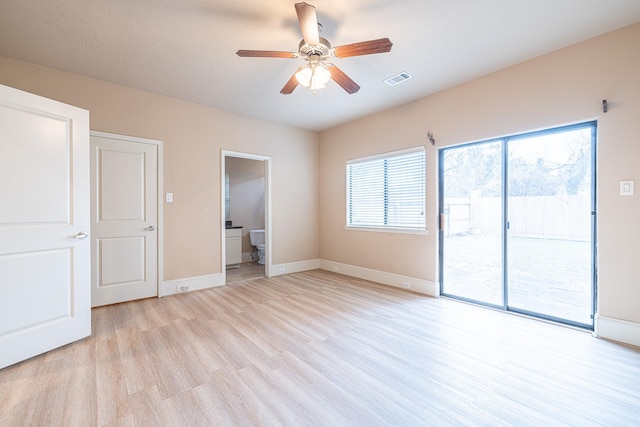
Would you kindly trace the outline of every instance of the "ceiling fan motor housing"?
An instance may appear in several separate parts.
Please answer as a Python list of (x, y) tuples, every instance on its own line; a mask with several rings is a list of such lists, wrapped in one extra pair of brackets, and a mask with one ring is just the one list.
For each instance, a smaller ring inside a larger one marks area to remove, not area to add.
[(318, 57), (322, 58), (335, 57), (333, 54), (333, 50), (330, 43), (327, 39), (320, 37), (319, 40), (320, 43), (316, 45), (307, 44), (304, 40), (301, 40), (299, 44), (299, 49), (298, 53), (301, 58)]

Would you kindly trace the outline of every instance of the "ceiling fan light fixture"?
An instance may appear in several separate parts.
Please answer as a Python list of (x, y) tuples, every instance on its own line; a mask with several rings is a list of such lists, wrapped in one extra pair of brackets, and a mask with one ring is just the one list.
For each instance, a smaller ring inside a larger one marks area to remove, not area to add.
[(331, 78), (331, 74), (324, 64), (310, 62), (298, 70), (296, 74), (296, 78), (299, 84), (314, 91), (326, 87), (326, 85)]

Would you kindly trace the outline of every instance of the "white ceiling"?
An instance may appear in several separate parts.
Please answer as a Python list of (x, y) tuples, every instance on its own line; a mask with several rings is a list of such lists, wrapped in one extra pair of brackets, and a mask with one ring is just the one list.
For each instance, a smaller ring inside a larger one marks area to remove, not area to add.
[[(320, 131), (363, 116), (397, 106), (486, 74), (621, 27), (640, 21), (640, 0), (306, 0), (317, 7), (318, 19), (323, 26), (322, 35), (335, 46), (385, 37), (390, 38), (394, 45), (390, 53), (338, 59), (333, 62), (361, 86), (359, 93), (349, 95), (333, 82), (314, 96), (310, 90), (299, 86), (291, 95), (281, 95), (279, 91), (298, 66), (302, 65), (302, 59), (240, 58), (234, 54), (239, 49), (296, 51), (301, 36), (294, 7), (294, 0), (48, 0), (0, 0), (0, 55), (27, 61), (124, 85), (191, 101), (249, 116), (316, 131)], [(384, 84), (383, 80), (405, 70), (414, 78), (393, 87)]]

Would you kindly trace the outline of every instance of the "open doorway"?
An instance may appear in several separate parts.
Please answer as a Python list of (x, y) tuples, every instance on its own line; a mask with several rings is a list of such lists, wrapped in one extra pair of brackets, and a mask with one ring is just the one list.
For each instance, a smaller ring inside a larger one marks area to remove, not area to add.
[(270, 275), (271, 257), (270, 218), (270, 157), (236, 152), (222, 151), (221, 161), (222, 227), (222, 254), (225, 283), (231, 283)]

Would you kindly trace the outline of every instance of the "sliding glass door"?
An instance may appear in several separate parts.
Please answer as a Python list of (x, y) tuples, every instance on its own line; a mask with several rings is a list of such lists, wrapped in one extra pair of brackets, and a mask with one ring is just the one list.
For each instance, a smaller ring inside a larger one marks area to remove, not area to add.
[(565, 320), (570, 323), (591, 324), (593, 300), (592, 207), (593, 182), (592, 159), (592, 139), (594, 128), (590, 126), (508, 139), (508, 235), (507, 243), (509, 307), (520, 311), (536, 313), (552, 318)]
[(442, 233), (441, 256), (444, 293), (467, 300), (476, 301), (495, 306), (504, 306), (503, 279), (503, 209), (501, 196), (503, 191), (502, 178), (502, 143), (498, 141), (464, 146), (454, 149), (444, 150), (441, 154), (441, 194), (444, 194), (441, 205), (440, 223)]
[(595, 122), (582, 124), (442, 150), (440, 154), (440, 191), (441, 233), (440, 246), (441, 294), (453, 297), (589, 328), (593, 326), (595, 276), (594, 183)]

